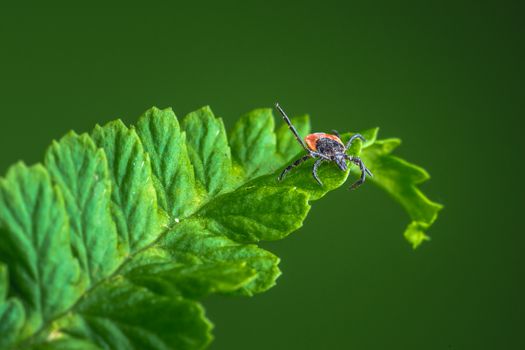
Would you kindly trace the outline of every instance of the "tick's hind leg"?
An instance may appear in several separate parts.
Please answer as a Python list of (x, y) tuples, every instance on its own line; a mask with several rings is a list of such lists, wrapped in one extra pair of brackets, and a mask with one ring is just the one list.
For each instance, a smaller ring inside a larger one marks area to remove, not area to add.
[(303, 162), (307, 160), (311, 157), (310, 155), (306, 155), (302, 157), (293, 162), (293, 163), (284, 169), (281, 173), (278, 178), (278, 181), (282, 181), (288, 172), (299, 165)]
[(321, 186), (323, 186), (323, 184), (319, 178), (317, 174), (317, 172), (318, 168), (323, 161), (323, 159), (317, 159), (314, 164), (312, 170), (312, 174), (314, 178), (318, 183)]
[(347, 156), (345, 158), (357, 165), (359, 166), (361, 173), (361, 175), (359, 179), (350, 186), (350, 189), (353, 190), (357, 188), (362, 185), (365, 181), (367, 175), (372, 176), (374, 175), (366, 168), (366, 167), (363, 162), (359, 157)]

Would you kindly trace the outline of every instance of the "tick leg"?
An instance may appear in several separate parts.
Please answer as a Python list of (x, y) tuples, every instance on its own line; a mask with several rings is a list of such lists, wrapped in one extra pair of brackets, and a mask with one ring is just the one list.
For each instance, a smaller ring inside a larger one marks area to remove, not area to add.
[(331, 158), (323, 154), (313, 151), (309, 151), (310, 155), (310, 156), (315, 157), (316, 157), (326, 160), (331, 160)]
[(295, 161), (290, 165), (284, 169), (281, 173), (278, 178), (278, 181), (282, 181), (288, 172), (310, 158), (311, 158), (311, 155), (309, 154), (300, 158)]
[(304, 149), (308, 152), (310, 152), (310, 151), (305, 144), (295, 128), (288, 117), (284, 111), (278, 103), (276, 103), (275, 106), (278, 111), (279, 111), (286, 123), (287, 123), (289, 128), (294, 135), (296, 139)]
[(350, 147), (354, 140), (359, 138), (360, 139), (364, 142), (366, 141), (364, 137), (360, 134), (354, 134), (349, 140), (346, 145), (345, 148), (348, 149)]
[(312, 174), (314, 178), (318, 183), (321, 186), (323, 186), (323, 184), (319, 178), (317, 174), (317, 172), (318, 168), (323, 161), (323, 159), (317, 159), (314, 164), (312, 170)]
[(345, 158), (357, 165), (359, 166), (361, 173), (361, 175), (359, 179), (351, 185), (350, 189), (352, 190), (357, 188), (365, 182), (366, 178), (367, 175), (372, 176), (374, 175), (366, 168), (366, 167), (363, 162), (359, 157), (347, 156)]
[(337, 130), (333, 129), (332, 131), (340, 140), (341, 138), (341, 137)]

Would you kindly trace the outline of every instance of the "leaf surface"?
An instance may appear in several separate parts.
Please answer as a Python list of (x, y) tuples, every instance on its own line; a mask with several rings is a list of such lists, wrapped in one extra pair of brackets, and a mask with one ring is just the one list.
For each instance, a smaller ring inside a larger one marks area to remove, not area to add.
[(274, 131), (274, 120), (271, 109), (257, 109), (241, 117), (234, 127), (230, 137), (233, 158), (237, 165), (243, 169), (242, 173), (245, 178), (253, 178), (265, 174), (274, 170), (280, 165), (275, 157), (276, 151), (276, 137)]
[(0, 332), (3, 336), (0, 339), (0, 348), (6, 347), (13, 342), (20, 331), (24, 323), (25, 314), (23, 306), (19, 299), (13, 298), (8, 298), (8, 293), (9, 287), (7, 267), (3, 264), (0, 263)]
[(154, 182), (159, 205), (171, 218), (182, 218), (193, 212), (199, 201), (195, 181), (194, 171), (187, 152), (186, 138), (179, 125), (177, 118), (171, 109), (160, 110), (156, 108), (151, 108), (139, 120), (137, 124), (137, 133), (150, 159)]
[(110, 274), (117, 266), (120, 259), (117, 247), (117, 231), (111, 215), (111, 183), (108, 176), (108, 167), (105, 154), (102, 149), (97, 149), (91, 138), (86, 134), (79, 136), (74, 133), (69, 133), (58, 142), (54, 142), (46, 153), (45, 164), (55, 182), (60, 189), (63, 196), (70, 223), (70, 236), (72, 249), (81, 267), (90, 283), (94, 283)]
[(412, 221), (407, 227), (404, 233), (405, 237), (412, 246), (416, 248), (423, 242), (430, 239), (425, 232), (434, 222), (437, 218), (438, 213), (443, 207), (443, 206), (430, 200), (418, 189), (418, 185), (428, 180), (431, 176), (423, 169), (391, 154), (400, 144), (400, 139), (388, 139), (378, 141), (363, 150), (362, 157), (370, 169), (374, 169), (374, 177), (370, 180), (390, 194), (395, 200), (399, 202), (408, 214)]
[[(212, 326), (205, 316), (199, 300), (212, 293), (252, 296), (272, 288), (280, 274), (278, 257), (258, 246), (258, 242), (282, 239), (301, 227), (314, 201), (342, 185), (350, 173), (341, 171), (332, 163), (323, 163), (318, 172), (325, 186), (319, 186), (311, 176), (312, 159), (294, 169), (281, 183), (277, 181), (277, 174), (291, 162), (305, 154), (284, 123), (274, 130), (274, 118), (270, 109), (259, 109), (246, 114), (233, 127), (229, 141), (222, 120), (216, 117), (208, 106), (187, 115), (180, 123), (171, 109), (150, 109), (139, 118), (136, 126), (126, 126), (119, 120), (95, 128), (91, 134), (70, 133), (51, 145), (46, 154), (44, 165), (30, 167), (20, 164), (14, 165), (0, 182), (0, 348), (33, 349), (200, 349), (210, 344)], [(439, 206), (428, 201), (415, 186), (426, 178), (424, 171), (390, 154), (395, 145), (393, 140), (377, 141), (377, 128), (362, 132), (367, 142), (356, 141), (348, 153), (362, 156), (376, 176), (373, 181), (395, 197), (414, 219), (405, 235), (414, 243), (419, 241), (435, 218)], [(310, 131), (308, 115), (291, 119), (303, 137)]]
[[(37, 329), (46, 321), (52, 319), (74, 304), (82, 290), (81, 276), (78, 263), (72, 253), (69, 233), (70, 229), (69, 220), (60, 190), (52, 184), (47, 170), (41, 164), (30, 168), (20, 163), (11, 168), (4, 179), (0, 180), (0, 258), (9, 270), (9, 295), (14, 296), (13, 302), (21, 302), (24, 306), (26, 318), (24, 332), (30, 333)], [(10, 310), (18, 310), (15, 306)]]
[(184, 118), (182, 126), (186, 133), (192, 136), (188, 138), (188, 151), (197, 181), (202, 189), (206, 194), (206, 199), (215, 196), (228, 189), (233, 178), (230, 147), (228, 143), (224, 126), (222, 120), (215, 117), (213, 113), (209, 107), (204, 107), (189, 114)]
[(160, 233), (165, 223), (165, 216), (159, 209), (157, 203), (157, 194), (155, 190), (149, 154), (145, 153), (144, 148), (134, 128), (128, 128), (118, 119), (102, 127), (97, 126), (93, 132), (92, 137), (98, 147), (103, 149), (108, 160), (109, 170), (109, 177), (113, 184), (112, 195), (112, 211), (123, 250), (128, 254), (133, 253), (151, 243)]

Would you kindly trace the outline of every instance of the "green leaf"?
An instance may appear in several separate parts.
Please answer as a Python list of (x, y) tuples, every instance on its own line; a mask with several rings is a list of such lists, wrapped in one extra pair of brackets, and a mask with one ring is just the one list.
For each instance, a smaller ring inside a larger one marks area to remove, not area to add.
[(0, 332), (3, 336), (0, 339), (0, 348), (7, 348), (16, 338), (24, 323), (25, 314), (23, 306), (19, 299), (13, 298), (7, 298), (9, 286), (7, 267), (3, 264), (0, 263)]
[(276, 164), (275, 153), (276, 155), (276, 137), (274, 131), (274, 120), (271, 109), (257, 109), (243, 116), (235, 125), (230, 137), (230, 141), (233, 159), (243, 170), (243, 174), (245, 178), (253, 178), (271, 172), (277, 168), (279, 164)]
[(48, 172), (44, 167), (39, 165), (29, 168), (20, 163), (11, 168), (4, 179), (0, 179), (0, 228), (3, 232), (0, 236), (0, 260), (7, 265), (9, 270), (9, 294), (23, 302), (26, 315), (25, 333), (32, 333), (45, 322), (52, 319), (73, 305), (83, 288), (78, 262), (72, 255), (69, 236), (70, 229), (69, 220), (60, 190), (52, 185)]
[(173, 261), (186, 261), (191, 264), (219, 264), (223, 263), (244, 264), (251, 271), (255, 271), (255, 277), (239, 288), (238, 293), (247, 295), (251, 295), (262, 292), (275, 285), (275, 281), (280, 274), (278, 266), (279, 258), (271, 253), (252, 244), (240, 244), (222, 234), (217, 225), (208, 225), (208, 220), (196, 218), (182, 222), (174, 227), (172, 231), (161, 241), (159, 251), (153, 253), (157, 256), (170, 256)]
[(154, 293), (143, 287), (135, 285), (123, 279), (117, 279), (99, 286), (90, 296), (77, 305), (75, 314), (66, 317), (59, 322), (64, 323), (63, 332), (80, 339), (88, 339), (102, 347), (108, 349), (201, 349), (211, 341), (211, 323), (205, 319), (203, 309), (198, 302), (171, 295), (164, 296)]
[(401, 141), (398, 139), (379, 140), (363, 150), (362, 158), (370, 169), (373, 169), (374, 177), (370, 180), (390, 194), (395, 200), (399, 202), (409, 215), (412, 221), (408, 226), (404, 233), (405, 237), (415, 249), (423, 242), (430, 239), (425, 232), (434, 222), (437, 218), (438, 212), (443, 208), (440, 204), (430, 201), (416, 186), (428, 180), (430, 176), (425, 170), (391, 154), (395, 148), (399, 146)]
[(156, 108), (151, 108), (139, 119), (136, 130), (145, 150), (150, 156), (154, 182), (157, 194), (159, 206), (173, 218), (181, 218), (190, 214), (198, 205), (199, 198), (197, 192), (192, 165), (187, 153), (185, 135), (181, 130), (176, 117), (171, 109), (160, 110)]
[(80, 339), (76, 339), (68, 336), (61, 332), (53, 333), (47, 341), (43, 343), (35, 344), (34, 346), (30, 346), (29, 349), (34, 350), (101, 350), (102, 348), (97, 346), (90, 342)]
[(63, 194), (66, 207), (70, 222), (70, 235), (73, 251), (90, 283), (94, 283), (112, 273), (120, 260), (117, 248), (117, 231), (111, 216), (111, 183), (108, 177), (108, 168), (105, 154), (102, 149), (97, 149), (91, 138), (86, 134), (79, 136), (72, 132), (58, 142), (54, 142), (46, 154), (45, 163), (53, 179)]
[(211, 263), (191, 264), (176, 262), (170, 262), (151, 264), (134, 269), (131, 273), (125, 274), (132, 283), (146, 287), (158, 294), (167, 295), (181, 295), (191, 299), (198, 299), (213, 293), (230, 293), (235, 292), (254, 279), (257, 273), (248, 266), (247, 262), (242, 260), (237, 262), (215, 262)]
[(112, 206), (113, 216), (116, 223), (123, 250), (127, 253), (133, 253), (153, 242), (162, 230), (166, 220), (164, 216), (159, 210), (157, 203), (157, 194), (154, 187), (150, 160), (150, 156), (146, 153), (140, 139), (134, 129), (129, 129), (119, 120), (108, 124), (103, 127), (97, 126), (93, 132), (93, 138), (98, 147), (103, 148), (108, 160), (110, 177), (113, 184), (112, 197)]
[[(271, 288), (280, 274), (278, 257), (257, 246), (258, 242), (282, 239), (301, 227), (314, 201), (342, 185), (347, 179), (350, 171), (342, 172), (334, 163), (324, 163), (318, 171), (325, 186), (319, 186), (311, 176), (312, 159), (294, 169), (281, 183), (276, 177), (290, 162), (306, 154), (283, 122), (275, 132), (272, 110), (261, 109), (248, 113), (235, 124), (229, 142), (221, 119), (216, 118), (208, 106), (187, 115), (180, 124), (172, 110), (152, 108), (140, 117), (135, 128), (116, 121), (95, 128), (91, 135), (70, 133), (51, 145), (45, 156), (45, 163), (29, 168), (22, 164), (14, 165), (0, 182), (0, 348), (41, 349), (199, 349), (207, 346), (212, 338), (210, 325), (199, 302), (204, 296), (214, 293), (252, 296)], [(390, 155), (396, 140), (377, 141), (377, 128), (362, 132), (367, 142), (356, 141), (348, 153), (363, 157), (376, 176), (373, 181), (399, 200), (414, 220), (405, 234), (414, 242), (420, 241), (422, 233), (435, 219), (437, 205), (427, 200), (414, 186), (427, 178), (422, 170)], [(303, 136), (310, 131), (308, 115), (291, 119)]]
[(230, 183), (233, 182), (232, 175), (231, 152), (228, 143), (224, 126), (222, 120), (215, 117), (209, 107), (204, 107), (187, 115), (183, 121), (182, 126), (186, 133), (191, 136), (188, 140), (188, 151), (198, 184), (207, 195), (206, 197), (215, 196), (228, 189)]
[(308, 202), (309, 198), (308, 194), (293, 187), (270, 187), (258, 181), (242, 187), (215, 200), (198, 212), (199, 217), (206, 218), (208, 227), (216, 227), (216, 230), (236, 241), (250, 243), (257, 242), (261, 240), (267, 241), (281, 239), (301, 226), (310, 208)]

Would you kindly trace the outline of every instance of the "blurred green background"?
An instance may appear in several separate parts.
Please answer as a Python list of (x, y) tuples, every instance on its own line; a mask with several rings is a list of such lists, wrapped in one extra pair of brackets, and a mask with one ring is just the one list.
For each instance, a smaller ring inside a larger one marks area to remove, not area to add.
[(433, 199), (447, 206), (429, 233), (433, 239), (414, 252), (401, 236), (408, 219), (399, 206), (371, 184), (352, 193), (342, 188), (315, 204), (303, 228), (285, 240), (263, 245), (280, 256), (283, 275), (274, 289), (253, 298), (212, 297), (205, 303), (209, 317), (216, 323), (214, 349), (525, 349), (524, 258), (525, 236), (517, 217), (523, 212), (523, 113), (525, 105), (524, 72), (524, 12), (518, 1), (363, 2), (327, 1), (310, 2), (249, 1), (203, 3), (174, 2), (93, 6), (81, 5), (0, 5), (0, 173), (21, 158), (30, 164), (40, 160), (48, 144), (71, 129), (88, 132), (94, 125), (120, 117), (130, 124), (149, 106), (173, 107), (179, 117), (208, 103), (230, 128), (238, 116), (254, 108), (271, 106), (278, 99), (290, 114), (310, 113), (315, 131), (351, 131), (380, 125), (382, 137), (401, 137), (404, 142), (397, 154), (426, 168), (434, 178), (421, 187)]

